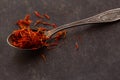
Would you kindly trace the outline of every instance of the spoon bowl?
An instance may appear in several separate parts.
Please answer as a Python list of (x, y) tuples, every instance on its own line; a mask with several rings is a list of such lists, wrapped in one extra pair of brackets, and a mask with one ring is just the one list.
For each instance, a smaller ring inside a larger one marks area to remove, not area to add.
[[(22, 50), (34, 50), (30, 48), (22, 48), (15, 46), (12, 44), (13, 40), (12, 39), (14, 35), (13, 33), (9, 35), (8, 34), (7, 41), (7, 42), (11, 47)], [(32, 31), (38, 31), (36, 29), (32, 29)], [(42, 47), (40, 46), (39, 46), (38, 49)]]

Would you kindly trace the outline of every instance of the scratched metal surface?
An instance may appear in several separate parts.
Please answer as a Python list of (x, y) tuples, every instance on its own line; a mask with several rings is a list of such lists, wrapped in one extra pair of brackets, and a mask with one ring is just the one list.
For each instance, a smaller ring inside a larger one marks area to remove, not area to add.
[[(67, 30), (67, 36), (66, 38), (59, 41), (59, 45), (53, 49), (48, 51), (44, 50), (32, 51), (23, 51), (17, 50), (9, 46), (6, 41), (7, 36), (15, 29), (17, 29), (14, 25), (16, 21), (22, 18), (28, 13), (32, 14), (34, 10), (38, 10), (42, 13), (47, 13), (52, 17), (51, 21), (56, 23), (59, 25), (67, 23), (94, 15), (100, 12), (110, 9), (120, 7), (120, 1), (118, 0), (64, 0), (1, 0), (0, 3), (0, 80), (120, 80), (120, 23), (119, 21), (114, 23), (106, 24), (89, 25), (85, 26), (78, 27), (71, 29)], [(45, 53), (47, 56), (47, 61), (45, 64), (42, 60), (39, 55), (39, 53)], [(75, 50), (75, 42), (77, 41), (79, 45), (79, 50)]]

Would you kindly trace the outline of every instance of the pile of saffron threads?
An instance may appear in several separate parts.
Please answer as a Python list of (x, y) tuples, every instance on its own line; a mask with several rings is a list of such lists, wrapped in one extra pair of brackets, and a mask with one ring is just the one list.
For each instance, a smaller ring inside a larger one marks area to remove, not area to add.
[[(50, 16), (47, 14), (45, 14), (41, 15), (38, 11), (34, 11), (35, 16), (38, 18), (34, 23), (33, 19), (32, 21), (29, 14), (24, 17), (26, 18), (17, 21), (17, 26), (18, 24), (19, 28), (20, 29), (14, 30), (12, 34), (13, 34), (12, 39), (12, 45), (13, 45), (22, 49), (30, 49), (35, 50), (39, 48), (37, 47), (44, 47), (42, 46), (47, 47), (54, 45), (57, 45), (56, 42), (57, 41), (62, 37), (66, 35), (66, 31), (61, 31), (57, 33), (54, 39), (55, 42), (49, 43), (47, 41), (49, 38), (44, 35), (44, 32), (49, 30), (44, 26), (48, 26), (49, 26), (53, 28), (55, 28), (58, 26), (54, 23), (50, 23), (44, 20), (50, 20)], [(31, 27), (31, 25), (36, 27), (37, 25), (37, 29), (36, 30), (38, 31), (33, 31)], [(39, 25), (43, 25), (43, 26), (39, 26)]]

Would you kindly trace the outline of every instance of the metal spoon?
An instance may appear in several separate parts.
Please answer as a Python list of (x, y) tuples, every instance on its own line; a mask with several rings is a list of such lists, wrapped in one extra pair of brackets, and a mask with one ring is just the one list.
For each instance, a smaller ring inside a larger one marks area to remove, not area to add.
[[(115, 8), (117, 9), (112, 9), (101, 13), (88, 18), (87, 18), (73, 22), (66, 24), (60, 26), (51, 30), (45, 32), (44, 34), (48, 37), (50, 37), (57, 32), (58, 32), (64, 29), (71, 28), (77, 26), (88, 24), (101, 23), (113, 22), (114, 21), (120, 20), (120, 8)], [(12, 43), (11, 38), (13, 34), (10, 34), (7, 38), (7, 43), (11, 46), (15, 48), (17, 48), (21, 49), (22, 48), (16, 47), (15, 46), (10, 43)], [(30, 49), (22, 49), (24, 50), (32, 50)], [(40, 48), (39, 46), (38, 48)]]

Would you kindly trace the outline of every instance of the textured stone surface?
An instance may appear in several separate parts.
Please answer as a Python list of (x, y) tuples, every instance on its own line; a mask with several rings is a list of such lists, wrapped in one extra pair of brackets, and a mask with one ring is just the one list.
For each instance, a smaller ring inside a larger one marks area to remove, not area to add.
[[(120, 7), (120, 1), (118, 0), (65, 0), (1, 0), (0, 3), (0, 80), (120, 80), (120, 23), (119, 21), (114, 23), (104, 24), (90, 25), (78, 27), (71, 29), (69, 29), (67, 35), (66, 39), (62, 40), (60, 40), (59, 45), (54, 49), (47, 51), (42, 50), (34, 51), (23, 51), (17, 50), (9, 46), (6, 41), (7, 36), (15, 29), (17, 29), (14, 25), (16, 21), (22, 18), (28, 13), (32, 14), (34, 10), (38, 10), (42, 13), (47, 13), (52, 17), (51, 21), (56, 23), (59, 25), (82, 19), (96, 14), (103, 11), (114, 8)], [(39, 52), (45, 53), (47, 56), (47, 62), (45, 63), (42, 61), (38, 53), (41, 53)], [(75, 42), (77, 41), (79, 45), (79, 49), (80, 50), (76, 51), (75, 46)]]

